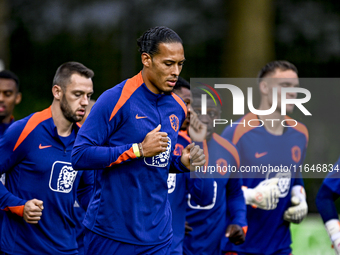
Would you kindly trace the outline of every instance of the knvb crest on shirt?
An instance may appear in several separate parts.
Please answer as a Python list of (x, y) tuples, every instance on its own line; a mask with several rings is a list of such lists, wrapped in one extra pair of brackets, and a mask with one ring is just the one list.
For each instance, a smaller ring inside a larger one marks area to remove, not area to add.
[(226, 174), (228, 172), (226, 171), (221, 170), (223, 169), (227, 169), (228, 165), (226, 160), (222, 158), (219, 158), (216, 162), (216, 166), (219, 166), (217, 173), (218, 171), (222, 176)]
[(173, 131), (177, 132), (179, 128), (179, 121), (178, 117), (174, 114), (173, 114), (169, 116), (171, 127), (175, 130)]
[(159, 154), (155, 156), (151, 157), (145, 157), (144, 160), (145, 164), (149, 165), (147, 166), (162, 167), (166, 167), (168, 164), (170, 159), (171, 145), (171, 141), (170, 137), (166, 137), (168, 138), (168, 143), (166, 151)]
[(71, 163), (67, 162), (57, 161), (53, 164), (51, 171), (51, 173), (49, 185), (50, 189), (56, 192), (68, 193), (72, 190), (73, 184), (76, 178), (76, 176), (78, 172), (74, 170), (73, 169)]
[(180, 144), (176, 144), (173, 154), (176, 156), (181, 156), (182, 154), (182, 152), (184, 148), (184, 146)]
[(291, 150), (292, 154), (292, 158), (296, 163), (300, 162), (301, 158), (301, 151), (300, 147), (296, 146), (293, 146)]

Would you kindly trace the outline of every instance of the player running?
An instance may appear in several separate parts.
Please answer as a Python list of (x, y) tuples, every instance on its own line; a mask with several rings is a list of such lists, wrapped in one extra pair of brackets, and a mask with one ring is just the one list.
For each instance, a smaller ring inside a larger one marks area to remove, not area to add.
[[(207, 178), (214, 178), (214, 195), (212, 203), (202, 207), (195, 202), (191, 193), (188, 199), (187, 219), (189, 226), (193, 229), (185, 238), (183, 250), (184, 254), (217, 255), (221, 254), (221, 242), (226, 236), (232, 243), (239, 244), (244, 242), (247, 230), (246, 211), (246, 207), (241, 186), (241, 179), (237, 178), (239, 174), (225, 171), (215, 171), (212, 173), (206, 172), (207, 167), (218, 167), (225, 169), (232, 166), (238, 169), (240, 165), (240, 158), (237, 150), (234, 145), (214, 132), (213, 121), (214, 118), (219, 118), (221, 111), (220, 105), (216, 106), (210, 98), (207, 101), (207, 115), (199, 115), (199, 120), (203, 122), (207, 127), (207, 136), (203, 142), (197, 143), (204, 149), (204, 153), (207, 161), (201, 173), (205, 178), (201, 181), (212, 181)], [(195, 118), (201, 111), (201, 102), (200, 98), (201, 94), (197, 91), (193, 90), (193, 105), (192, 118), (189, 123), (195, 122)]]
[(339, 174), (340, 157), (333, 167), (333, 171), (328, 174), (324, 180), (318, 192), (316, 199), (316, 205), (319, 212), (325, 225), (325, 227), (332, 243), (333, 249), (334, 247), (335, 254), (340, 255), (340, 224), (338, 214), (335, 206), (335, 202), (340, 196), (340, 172)]
[(84, 222), (86, 229), (84, 242), (86, 254), (167, 254), (172, 240), (171, 208), (168, 199), (168, 187), (167, 182), (169, 169), (173, 168), (177, 171), (188, 171), (190, 167), (189, 155), (194, 165), (201, 165), (205, 162), (202, 150), (197, 146), (191, 144), (183, 150), (181, 156), (173, 156), (172, 153), (177, 142), (178, 132), (186, 116), (186, 107), (182, 100), (172, 92), (182, 68), (185, 57), (181, 38), (172, 30), (166, 27), (156, 27), (148, 30), (137, 40), (141, 56), (143, 67), (142, 71), (135, 76), (124, 81), (103, 93), (97, 100), (79, 133), (73, 150), (72, 157), (73, 166), (78, 169), (95, 169), (96, 180), (95, 191), (86, 214)]
[(93, 92), (92, 78), (95, 73), (78, 62), (66, 62), (58, 68), (53, 81), (52, 93), (54, 98), (51, 106), (43, 111), (32, 114), (27, 117), (12, 124), (0, 140), (0, 173), (6, 173), (6, 188), (0, 184), (0, 208), (7, 211), (1, 230), (2, 234), (1, 249), (7, 254), (78, 254), (73, 206), (77, 192), (81, 207), (86, 209), (92, 192), (94, 179), (91, 171), (82, 172), (74, 170), (71, 163), (71, 152), (79, 127), (76, 122), (80, 121), (85, 116), (85, 109)]
[[(221, 135), (230, 140), (236, 145), (241, 157), (241, 166), (291, 166), (298, 166), (302, 164), (305, 157), (308, 141), (308, 132), (306, 127), (300, 123), (295, 126), (293, 121), (286, 121), (286, 125), (292, 125), (288, 127), (281, 126), (281, 121), (290, 117), (281, 115), (281, 87), (298, 87), (299, 83), (296, 66), (286, 61), (274, 61), (265, 65), (259, 73), (259, 86), (261, 97), (259, 110), (269, 110), (273, 103), (273, 89), (277, 89), (278, 99), (276, 111), (269, 115), (257, 116), (250, 112), (236, 122), (240, 123), (226, 128)], [(238, 246), (229, 243), (224, 247), (225, 251), (234, 252), (239, 255), (254, 254), (289, 255), (291, 251), (291, 237), (289, 227), (290, 222), (299, 223), (306, 216), (308, 211), (301, 173), (269, 171), (265, 174), (255, 173), (243, 173), (244, 196), (247, 204), (248, 233), (245, 243)], [(287, 97), (291, 99), (297, 97), (297, 93), (287, 93)], [(294, 105), (287, 105), (287, 112), (292, 112)], [(269, 122), (264, 119), (276, 119), (280, 121)], [(253, 122), (248, 127), (248, 120), (258, 120)], [(277, 188), (276, 183), (278, 184), (279, 193)]]
[(19, 90), (19, 80), (17, 76), (12, 72), (7, 70), (0, 71), (0, 138), (5, 131), (14, 121), (13, 113), (15, 106), (21, 102), (22, 96)]
[[(213, 187), (214, 179), (209, 179), (201, 180), (199, 174), (196, 174), (195, 178), (190, 178), (190, 173), (183, 173), (177, 174), (173, 173), (169, 173), (168, 180), (168, 198), (171, 206), (172, 214), (173, 239), (170, 253), (171, 255), (178, 254), (183, 254), (183, 244), (185, 233), (185, 227), (187, 199), (189, 192), (191, 197), (198, 205), (205, 206), (212, 203), (213, 195)], [(189, 129), (189, 125), (194, 123), (190, 122), (191, 104), (191, 100), (190, 85), (187, 81), (180, 77), (179, 77), (173, 91), (184, 101), (187, 107), (188, 111), (186, 120), (183, 122), (174, 151), (174, 155), (180, 156), (183, 149), (191, 143), (190, 137), (188, 135), (187, 129)], [(205, 137), (206, 133), (206, 125), (200, 122), (196, 121), (195, 129), (191, 129), (190, 134)]]

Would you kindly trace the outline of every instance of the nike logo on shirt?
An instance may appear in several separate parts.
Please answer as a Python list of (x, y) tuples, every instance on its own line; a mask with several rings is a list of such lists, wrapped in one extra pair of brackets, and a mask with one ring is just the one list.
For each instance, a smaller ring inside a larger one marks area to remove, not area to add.
[(258, 153), (257, 151), (255, 154), (255, 158), (259, 158), (264, 156), (269, 152)]
[(135, 118), (138, 119), (148, 118), (146, 117), (148, 116), (138, 116), (138, 114), (136, 114)]
[(43, 149), (48, 148), (53, 146), (51, 145), (42, 146), (40, 143), (39, 148), (39, 149)]

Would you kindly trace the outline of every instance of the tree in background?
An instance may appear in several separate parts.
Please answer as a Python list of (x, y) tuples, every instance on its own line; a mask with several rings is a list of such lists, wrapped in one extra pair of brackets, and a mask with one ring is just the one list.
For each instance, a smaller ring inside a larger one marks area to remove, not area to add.
[(224, 41), (224, 47), (222, 71), (222, 76), (235, 77), (256, 77), (259, 69), (267, 63), (275, 58), (274, 43), (274, 16), (275, 12), (273, 4), (273, 0), (260, 0), (256, 1), (248, 0), (240, 0), (238, 1), (228, 1), (226, 5), (226, 17), (228, 21), (228, 29)]
[(7, 1), (8, 0), (0, 0), (0, 71), (5, 66), (9, 66), (10, 61), (9, 42), (9, 34), (8, 25), (9, 11), (9, 7)]

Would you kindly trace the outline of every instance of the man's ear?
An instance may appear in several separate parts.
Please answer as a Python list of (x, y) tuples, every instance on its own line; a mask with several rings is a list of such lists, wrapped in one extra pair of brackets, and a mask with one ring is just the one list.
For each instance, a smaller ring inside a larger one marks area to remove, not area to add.
[(21, 92), (18, 92), (16, 95), (15, 103), (16, 105), (20, 103), (22, 99), (22, 95)]
[(60, 100), (62, 95), (62, 90), (60, 86), (58, 85), (54, 85), (52, 88), (52, 93), (55, 99)]
[(152, 59), (150, 55), (149, 54), (144, 52), (145, 53), (142, 53), (141, 57), (141, 61), (144, 66), (146, 67), (150, 67), (152, 63)]
[(269, 92), (269, 85), (267, 81), (263, 80), (262, 80), (259, 85), (259, 89), (261, 94), (267, 95)]

